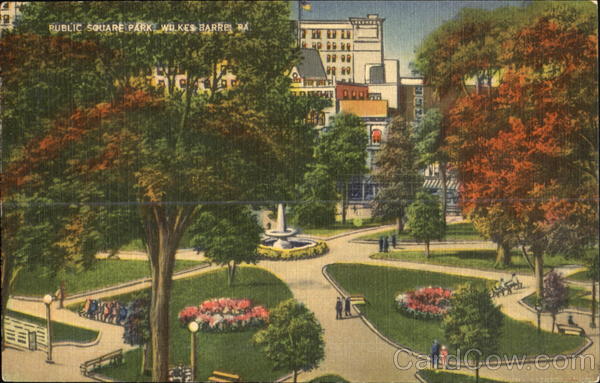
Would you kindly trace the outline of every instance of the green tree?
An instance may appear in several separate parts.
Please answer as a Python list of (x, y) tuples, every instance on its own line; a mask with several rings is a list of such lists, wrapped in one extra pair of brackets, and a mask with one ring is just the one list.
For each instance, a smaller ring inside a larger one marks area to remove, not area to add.
[(407, 215), (408, 219), (407, 224), (409, 234), (414, 237), (416, 241), (425, 243), (425, 254), (428, 259), (430, 256), (430, 242), (433, 240), (441, 240), (445, 234), (445, 224), (441, 215), (441, 211), (438, 197), (426, 192), (418, 192), (415, 200), (408, 208)]
[(551, 314), (552, 318), (552, 332), (554, 332), (557, 314), (563, 309), (568, 306), (568, 292), (566, 283), (562, 275), (554, 271), (550, 271), (544, 278), (544, 288), (541, 302), (543, 309)]
[(421, 168), (425, 168), (429, 166), (437, 166), (439, 170), (440, 183), (442, 187), (442, 196), (441, 200), (442, 206), (442, 214), (445, 218), (447, 210), (447, 203), (446, 199), (447, 193), (447, 168), (448, 156), (444, 148), (446, 132), (442, 113), (437, 109), (429, 109), (426, 113), (422, 120), (416, 125), (414, 135), (416, 144), (417, 162)]
[(352, 180), (363, 175), (367, 172), (366, 165), (366, 149), (368, 142), (368, 136), (362, 120), (358, 116), (344, 113), (342, 113), (333, 117), (330, 124), (320, 138), (316, 150), (316, 162), (324, 166), (332, 177), (341, 185), (342, 203), (342, 223), (346, 223), (346, 216), (348, 205), (348, 186)]
[(381, 150), (378, 154), (375, 171), (375, 178), (380, 188), (374, 200), (373, 214), (382, 218), (396, 220), (398, 233), (403, 232), (403, 223), (408, 205), (414, 200), (417, 191), (421, 188), (423, 180), (417, 168), (417, 154), (415, 148), (414, 134), (410, 124), (400, 117), (394, 117), (388, 126), (388, 133)]
[(301, 203), (293, 207), (294, 218), (300, 226), (305, 225), (312, 227), (323, 227), (335, 223), (336, 206), (337, 194), (335, 181), (324, 166), (316, 164), (310, 171), (305, 174), (304, 182), (300, 187), (300, 195)]
[(189, 232), (193, 234), (192, 245), (203, 248), (205, 256), (213, 263), (227, 266), (228, 285), (231, 286), (234, 282), (236, 266), (243, 262), (255, 264), (258, 259), (257, 248), (260, 243), (262, 230), (261, 226), (257, 224), (256, 219), (250, 210), (241, 204), (232, 206), (213, 206), (200, 214), (190, 228)]
[[(182, 236), (199, 212), (199, 205), (216, 199), (233, 201), (248, 200), (258, 201), (285, 192), (285, 180), (301, 180), (306, 163), (301, 160), (312, 153), (312, 141), (298, 139), (315, 135), (303, 122), (305, 115), (298, 113), (301, 108), (289, 107), (297, 102), (289, 90), (290, 81), (287, 74), (298, 58), (287, 2), (244, 2), (169, 2), (160, 6), (139, 2), (101, 3), (36, 3), (23, 6), (23, 17), (16, 32), (49, 35), (48, 24), (71, 22), (97, 23), (109, 20), (120, 20), (162, 23), (167, 22), (228, 21), (235, 27), (231, 33), (73, 33), (68, 36), (74, 40), (96, 42), (109, 52), (106, 56), (99, 56), (93, 67), (95, 76), (104, 80), (108, 94), (105, 101), (70, 115), (82, 128), (80, 143), (61, 154), (63, 170), (70, 169), (72, 178), (101, 193), (92, 199), (96, 205), (135, 203), (152, 271), (152, 295), (150, 311), (153, 381), (167, 381), (169, 359), (169, 305), (175, 254)], [(237, 86), (224, 88), (222, 81), (228, 71), (237, 77)], [(152, 75), (158, 69), (164, 74), (164, 86), (158, 85)], [(264, 181), (264, 168), (269, 168), (273, 174), (273, 184)], [(251, 27), (248, 31), (236, 30), (237, 23), (248, 23)], [(88, 85), (87, 77), (74, 78), (79, 87)], [(112, 185), (104, 190), (98, 185)]]
[(494, 304), (487, 289), (474, 286), (470, 284), (465, 284), (456, 289), (450, 301), (450, 310), (444, 318), (442, 324), (446, 337), (455, 350), (463, 349), (465, 356), (474, 356), (476, 367), (476, 381), (479, 381), (479, 374), (480, 360), (497, 351), (500, 338), (502, 333), (503, 315), (499, 307)]
[(261, 347), (267, 358), (274, 362), (276, 368), (293, 370), (293, 383), (297, 382), (297, 375), (300, 370), (309, 371), (317, 367), (324, 358), (323, 330), (314, 315), (302, 304), (292, 298), (281, 303), (270, 312), (270, 323), (268, 327), (255, 334), (254, 341)]
[(124, 325), (123, 340), (125, 344), (142, 347), (142, 356), (140, 370), (140, 375), (144, 376), (149, 369), (148, 368), (150, 338), (149, 308), (150, 304), (150, 296), (147, 290), (134, 294), (130, 307), (132, 312), (128, 313), (127, 320)]

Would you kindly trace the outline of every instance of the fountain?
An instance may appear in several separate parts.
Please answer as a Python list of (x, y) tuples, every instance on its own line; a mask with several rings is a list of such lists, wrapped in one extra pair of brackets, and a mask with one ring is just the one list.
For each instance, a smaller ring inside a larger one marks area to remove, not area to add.
[(265, 233), (269, 238), (263, 241), (264, 246), (277, 250), (284, 250), (308, 248), (316, 245), (316, 242), (310, 239), (293, 237), (298, 231), (292, 228), (288, 228), (286, 224), (285, 209), (283, 204), (279, 202), (277, 212), (277, 219), (276, 228), (273, 230), (266, 230)]

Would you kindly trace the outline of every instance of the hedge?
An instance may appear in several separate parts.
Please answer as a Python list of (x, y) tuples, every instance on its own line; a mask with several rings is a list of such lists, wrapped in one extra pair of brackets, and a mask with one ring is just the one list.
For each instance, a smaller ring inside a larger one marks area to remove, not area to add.
[(263, 245), (259, 245), (258, 252), (259, 256), (263, 259), (272, 260), (293, 260), (313, 258), (325, 254), (328, 250), (328, 245), (322, 241), (313, 246), (308, 248), (298, 249), (276, 249)]

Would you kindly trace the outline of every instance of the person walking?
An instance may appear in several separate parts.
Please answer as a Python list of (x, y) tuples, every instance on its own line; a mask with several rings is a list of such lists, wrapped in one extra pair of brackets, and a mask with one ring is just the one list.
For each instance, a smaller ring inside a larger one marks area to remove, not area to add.
[(341, 297), (338, 297), (336, 303), (335, 307), (336, 311), (336, 319), (341, 319), (342, 317), (343, 304), (342, 303)]
[(432, 369), (433, 367), (435, 369), (439, 367), (439, 363), (440, 345), (437, 339), (435, 339), (431, 347), (431, 357)]
[(344, 308), (345, 314), (346, 317), (351, 316), (351, 299), (349, 295), (347, 298), (346, 296)]
[(396, 234), (394, 234), (391, 236), (391, 240), (392, 248), (394, 248), (395, 250), (397, 243), (397, 238)]
[(380, 236), (379, 239), (379, 251), (380, 253), (383, 252), (383, 248), (384, 244), (383, 236)]
[(440, 355), (440, 359), (442, 367), (442, 368), (447, 369), (447, 361), (448, 351), (446, 346), (444, 345), (441, 346)]
[(55, 296), (56, 298), (59, 302), (59, 309), (63, 309), (64, 307), (64, 301), (66, 293), (65, 286), (65, 282), (63, 281), (61, 281), (58, 290), (55, 292)]
[(389, 249), (389, 245), (388, 238), (386, 235), (383, 239), (383, 252), (386, 253), (387, 253)]

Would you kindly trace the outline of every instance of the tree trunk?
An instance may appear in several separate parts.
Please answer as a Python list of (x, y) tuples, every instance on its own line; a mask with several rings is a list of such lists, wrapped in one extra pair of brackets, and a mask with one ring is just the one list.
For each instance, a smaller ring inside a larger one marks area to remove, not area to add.
[(346, 224), (346, 217), (347, 211), (348, 197), (347, 195), (348, 191), (348, 186), (347, 188), (348, 182), (344, 181), (343, 189), (342, 202), (342, 224)]
[(426, 258), (430, 258), (430, 243), (431, 242), (427, 241), (426, 240), (425, 245)]
[(592, 300), (591, 309), (592, 307), (591, 327), (594, 328), (596, 327), (596, 312), (597, 308), (596, 301), (597, 297), (596, 292), (596, 278), (594, 275), (592, 278)]
[(234, 262), (232, 262), (227, 264), (228, 270), (228, 286), (232, 286), (234, 281), (235, 274), (236, 268), (236, 263)]
[(148, 352), (149, 346), (148, 348), (148, 343), (147, 343), (142, 346), (142, 358), (141, 362), (140, 375), (144, 376), (146, 371), (148, 368), (147, 364), (148, 360)]
[(511, 256), (510, 247), (507, 243), (503, 241), (499, 241), (497, 245), (497, 254), (495, 263), (494, 267), (505, 267), (511, 265)]
[(297, 370), (294, 370), (293, 373), (293, 383), (297, 383), (297, 377), (298, 373)]
[(396, 217), (397, 233), (399, 235), (403, 232), (403, 228), (402, 217)]
[(447, 176), (446, 165), (444, 162), (440, 162), (439, 164), (440, 172), (439, 170), (440, 178), (440, 182), (442, 186), (442, 196), (441, 200), (442, 206), (442, 218), (445, 226), (446, 221), (447, 209), (447, 203), (446, 199), (447, 195)]
[(542, 299), (543, 287), (543, 275), (544, 277), (543, 268), (543, 256), (541, 252), (534, 252), (533, 256), (534, 258), (534, 263), (535, 269), (534, 274), (536, 279), (535, 284), (536, 282), (536, 295), (538, 299)]
[(169, 313), (173, 271), (176, 251), (182, 236), (188, 225), (189, 219), (195, 207), (168, 207), (159, 205), (147, 207), (143, 214), (146, 236), (146, 243), (152, 271), (152, 296), (149, 320), (150, 324), (152, 357), (152, 381), (168, 381), (169, 354)]
[(556, 314), (553, 313), (552, 316), (552, 323), (551, 332), (554, 333), (555, 326), (556, 320)]
[(475, 371), (476, 375), (476, 383), (480, 382), (479, 381), (479, 367), (477, 367)]

